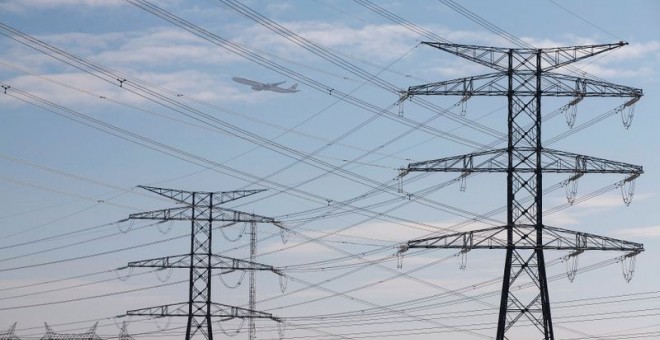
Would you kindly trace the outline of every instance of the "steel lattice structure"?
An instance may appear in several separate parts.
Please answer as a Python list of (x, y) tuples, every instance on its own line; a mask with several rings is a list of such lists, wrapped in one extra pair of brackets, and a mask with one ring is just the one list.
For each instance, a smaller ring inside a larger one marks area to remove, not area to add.
[[(401, 100), (418, 95), (462, 96), (464, 101), (473, 96), (506, 96), (508, 101), (508, 143), (507, 148), (408, 164), (406, 168), (401, 169), (401, 177), (410, 172), (459, 172), (464, 176), (479, 172), (507, 174), (507, 222), (504, 226), (409, 241), (402, 246), (402, 252), (412, 248), (450, 248), (461, 249), (463, 253), (473, 249), (505, 249), (506, 253), (496, 337), (497, 340), (511, 339), (512, 327), (522, 319), (527, 319), (540, 333), (539, 338), (547, 340), (554, 339), (544, 255), (544, 250), (566, 250), (575, 255), (587, 250), (622, 251), (633, 257), (644, 249), (641, 244), (543, 225), (542, 181), (544, 173), (569, 173), (573, 180), (587, 173), (613, 173), (626, 175), (625, 183), (629, 183), (644, 172), (642, 167), (625, 163), (543, 148), (541, 138), (541, 100), (543, 96), (574, 97), (573, 103), (585, 97), (630, 97), (623, 107), (631, 106), (643, 95), (642, 90), (596, 80), (555, 73), (550, 71), (580, 60), (621, 47), (624, 43), (538, 49), (514, 49), (430, 42), (425, 44), (491, 68), (497, 72), (481, 75), (411, 87), (402, 93)], [(535, 288), (532, 293), (514, 291), (510, 288), (526, 280), (532, 282)]]
[(277, 223), (271, 218), (224, 208), (219, 205), (264, 191), (265, 190), (250, 190), (223, 192), (196, 192), (141, 186), (139, 187), (173, 200), (183, 206), (128, 215), (130, 219), (142, 219), (166, 221), (171, 220), (191, 221), (191, 230), (190, 253), (132, 262), (127, 267), (145, 267), (162, 269), (171, 268), (189, 268), (189, 300), (185, 302), (127, 311), (128, 316), (150, 316), (163, 317), (168, 316), (187, 317), (186, 340), (192, 339), (199, 333), (209, 340), (213, 340), (212, 318), (227, 320), (233, 318), (266, 318), (278, 321), (280, 320), (268, 313), (213, 302), (211, 292), (212, 270), (232, 271), (237, 270), (265, 270), (280, 274), (274, 267), (261, 264), (249, 261), (226, 257), (213, 254), (212, 249), (213, 222), (227, 222), (231, 224), (239, 222), (256, 223)]

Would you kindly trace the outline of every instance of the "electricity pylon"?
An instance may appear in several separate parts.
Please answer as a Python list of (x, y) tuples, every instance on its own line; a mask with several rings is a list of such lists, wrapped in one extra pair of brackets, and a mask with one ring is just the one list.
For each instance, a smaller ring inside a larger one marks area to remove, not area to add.
[[(257, 224), (254, 222), (250, 222), (250, 262), (256, 262), (257, 242)], [(256, 310), (256, 284), (255, 271), (249, 271), (249, 310)], [(248, 321), (248, 340), (256, 340), (256, 326), (254, 318), (250, 318)]]
[[(544, 250), (568, 250), (573, 257), (586, 250), (614, 250), (627, 252), (629, 258), (643, 251), (643, 245), (596, 235), (556, 228), (544, 225), (542, 211), (542, 173), (566, 173), (571, 175), (570, 182), (587, 173), (613, 173), (627, 175), (621, 185), (631, 185), (635, 178), (643, 173), (643, 168), (639, 166), (544, 148), (541, 139), (541, 100), (542, 96), (573, 97), (573, 104), (585, 97), (626, 97), (631, 98), (620, 109), (630, 107), (643, 95), (642, 90), (591, 79), (550, 72), (554, 69), (627, 45), (623, 43), (539, 49), (513, 49), (429, 42), (425, 44), (491, 68), (497, 72), (412, 87), (402, 93), (401, 100), (418, 95), (462, 96), (462, 101), (474, 96), (506, 96), (508, 100), (508, 144), (506, 148), (414, 163), (401, 170), (401, 177), (410, 172), (458, 172), (463, 178), (472, 173), (485, 172), (507, 173), (507, 222), (504, 226), (409, 241), (402, 246), (401, 252), (411, 248), (458, 248), (464, 253), (473, 249), (505, 249), (506, 255), (496, 336), (497, 340), (511, 339), (510, 331), (518, 321), (526, 319), (541, 333), (541, 339), (554, 339), (545, 265)], [(531, 293), (512, 289), (523, 284), (526, 279), (533, 288)]]
[(8, 330), (4, 332), (0, 332), (0, 340), (19, 340), (15, 333), (15, 329), (17, 324), (16, 321)]
[(276, 223), (275, 219), (220, 207), (222, 204), (264, 191), (265, 190), (251, 190), (220, 192), (196, 192), (141, 186), (139, 187), (173, 200), (183, 206), (128, 215), (130, 219), (143, 219), (165, 221), (191, 221), (191, 253), (133, 262), (128, 263), (128, 267), (146, 267), (162, 269), (177, 268), (189, 268), (189, 302), (177, 303), (127, 311), (128, 316), (187, 317), (186, 335), (185, 339), (189, 340), (199, 333), (209, 340), (213, 340), (212, 318), (219, 318), (224, 321), (233, 318), (268, 318), (276, 321), (280, 320), (268, 313), (213, 302), (211, 294), (211, 279), (213, 270), (231, 271), (236, 270), (265, 270), (280, 274), (274, 267), (243, 260), (217, 255), (212, 252), (213, 222), (228, 222), (232, 224), (240, 222), (257, 223)]

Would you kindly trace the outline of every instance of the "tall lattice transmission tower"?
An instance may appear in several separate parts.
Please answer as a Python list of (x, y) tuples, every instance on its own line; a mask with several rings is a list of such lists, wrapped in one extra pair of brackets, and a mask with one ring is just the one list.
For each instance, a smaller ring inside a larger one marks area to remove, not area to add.
[[(186, 340), (201, 336), (209, 340), (213, 339), (212, 319), (228, 320), (234, 318), (250, 319), (257, 318), (267, 318), (279, 322), (280, 320), (268, 313), (217, 303), (212, 300), (211, 289), (212, 270), (232, 271), (237, 270), (249, 271), (264, 270), (280, 274), (278, 270), (273, 267), (249, 261), (217, 255), (212, 250), (213, 222), (224, 222), (231, 224), (239, 222), (254, 223), (276, 223), (275, 219), (220, 207), (225, 203), (258, 193), (265, 190), (249, 190), (222, 192), (207, 192), (187, 191), (141, 186), (142, 188), (177, 202), (180, 206), (172, 208), (133, 214), (129, 215), (129, 219), (143, 219), (163, 221), (191, 221), (190, 253), (128, 263), (128, 267), (145, 267), (161, 269), (178, 268), (189, 269), (189, 298), (187, 302), (177, 303), (127, 311), (127, 316), (178, 317), (187, 317)], [(220, 229), (227, 225), (219, 225)]]
[[(409, 241), (401, 247), (403, 252), (411, 248), (455, 248), (465, 253), (473, 249), (502, 249), (506, 252), (496, 336), (497, 340), (527, 338), (514, 335), (514, 326), (522, 320), (529, 322), (540, 339), (554, 339), (544, 255), (544, 250), (565, 250), (574, 256), (586, 250), (623, 251), (630, 258), (643, 250), (642, 244), (548, 226), (543, 223), (543, 173), (561, 173), (570, 174), (570, 182), (587, 173), (609, 173), (622, 174), (627, 177), (619, 183), (624, 186), (632, 185), (634, 179), (643, 173), (642, 167), (588, 156), (544, 148), (541, 137), (542, 109), (542, 96), (572, 97), (571, 105), (586, 97), (626, 97), (630, 99), (620, 109), (630, 108), (643, 95), (642, 90), (597, 80), (551, 72), (561, 67), (623, 46), (627, 43), (535, 49), (524, 48), (514, 49), (430, 42), (425, 44), (496, 70), (492, 73), (411, 87), (402, 93), (402, 100), (419, 95), (461, 96), (465, 100), (474, 96), (506, 96), (508, 101), (508, 146), (504, 148), (414, 163), (401, 170), (401, 177), (410, 172), (459, 172), (463, 178), (473, 173), (506, 173), (507, 225)], [(534, 289), (522, 292), (511, 288), (530, 284)]]

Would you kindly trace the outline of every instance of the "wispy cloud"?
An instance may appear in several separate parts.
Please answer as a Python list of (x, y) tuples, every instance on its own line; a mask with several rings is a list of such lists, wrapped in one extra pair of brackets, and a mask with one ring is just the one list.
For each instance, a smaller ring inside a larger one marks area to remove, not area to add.
[[(378, 61), (391, 59), (393, 55), (401, 55), (415, 45), (417, 41), (415, 35), (399, 25), (368, 25), (360, 27), (352, 27), (341, 24), (326, 22), (308, 21), (310, 22), (296, 22), (280, 23), (285, 27), (308, 40), (328, 48), (337, 49), (360, 56), (366, 59)], [(293, 43), (258, 25), (254, 25), (244, 29), (236, 39), (246, 45), (286, 56), (294, 56), (312, 58), (310, 53)]]
[(0, 3), (0, 9), (11, 11), (19, 11), (31, 9), (49, 9), (66, 6), (69, 7), (83, 6), (88, 7), (113, 7), (125, 4), (123, 1), (119, 0), (2, 0)]
[(660, 237), (660, 226), (649, 226), (651, 227), (628, 228), (629, 229), (618, 230), (616, 233), (617, 235), (635, 238), (656, 238)]

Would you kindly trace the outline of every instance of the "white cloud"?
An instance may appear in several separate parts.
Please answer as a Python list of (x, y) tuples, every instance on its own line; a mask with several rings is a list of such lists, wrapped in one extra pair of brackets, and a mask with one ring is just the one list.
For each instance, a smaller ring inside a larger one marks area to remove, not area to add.
[(606, 79), (609, 78), (621, 77), (630, 78), (643, 76), (648, 75), (653, 73), (653, 69), (649, 67), (642, 66), (635, 68), (621, 68), (610, 66), (603, 64), (594, 63), (594, 64), (581, 65), (577, 68), (582, 71), (587, 73), (587, 74)]
[(565, 210), (561, 210), (549, 215), (544, 215), (543, 219), (545, 225), (553, 226), (558, 227), (564, 227), (577, 224), (581, 221), (576, 215)]
[(632, 59), (636, 59), (643, 58), (649, 55), (653, 55), (660, 56), (660, 41), (657, 41), (653, 41), (643, 42), (632, 42), (625, 46), (612, 52), (607, 56), (606, 61), (627, 61)]
[(152, 68), (162, 66), (173, 66), (191, 64), (198, 65), (203, 64), (223, 64), (240, 60), (240, 57), (221, 48), (200, 39), (186, 32), (179, 30), (167, 28), (162, 28), (146, 32), (133, 32), (117, 40), (118, 47), (101, 51), (93, 58), (103, 64), (114, 64), (134, 68)]
[[(65, 106), (74, 105), (90, 105), (109, 104), (108, 100), (116, 101), (127, 104), (136, 104), (143, 103), (147, 100), (121, 89), (115, 84), (107, 83), (85, 73), (60, 73), (58, 74), (44, 74), (40, 76), (53, 80), (52, 82), (28, 75), (16, 77), (2, 81), (12, 87)], [(251, 92), (241, 91), (235, 88), (227, 77), (191, 70), (190, 71), (156, 72), (146, 72), (134, 74), (135, 79), (141, 79), (178, 94), (166, 94), (178, 100), (188, 98), (210, 102), (252, 102), (261, 98), (250, 96)], [(53, 83), (55, 82), (70, 86), (74, 89)]]
[[(398, 56), (406, 52), (415, 46), (417, 40), (413, 33), (398, 25), (368, 25), (356, 28), (336, 23), (312, 22), (279, 23), (285, 27), (308, 40), (328, 48), (341, 50), (347, 53), (358, 55), (365, 59), (378, 61), (391, 60), (393, 55)], [(289, 57), (295, 55), (314, 59), (319, 57), (310, 57), (311, 53), (270, 31), (258, 25), (254, 25), (243, 30), (236, 39), (246, 45), (259, 50), (272, 51), (272, 53)]]
[(276, 3), (270, 2), (266, 5), (266, 9), (268, 12), (275, 13), (279, 13), (292, 10), (292, 6), (293, 7), (291, 3), (286, 2)]
[(650, 227), (630, 228), (616, 231), (616, 234), (622, 236), (634, 238), (655, 238), (660, 237), (660, 226), (652, 226)]
[(123, 1), (119, 0), (4, 0), (0, 2), (0, 9), (10, 11), (18, 11), (32, 9), (47, 9), (66, 6), (71, 7), (85, 6), (86, 7), (113, 7), (125, 4)]

